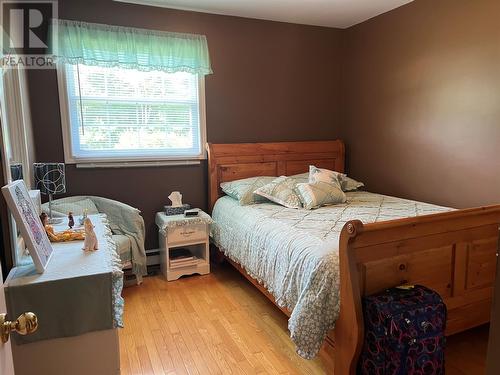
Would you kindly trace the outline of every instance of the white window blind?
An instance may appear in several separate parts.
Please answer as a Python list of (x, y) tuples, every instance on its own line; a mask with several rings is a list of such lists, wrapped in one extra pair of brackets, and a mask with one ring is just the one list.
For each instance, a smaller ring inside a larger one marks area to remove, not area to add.
[(200, 159), (204, 154), (202, 147), (204, 132), (201, 119), (200, 81), (199, 75), (183, 72), (169, 73), (161, 71), (143, 71), (121, 68), (66, 64), (64, 73), (66, 84), (68, 135), (70, 139), (70, 148), (71, 159), (76, 162), (93, 161), (118, 161)]

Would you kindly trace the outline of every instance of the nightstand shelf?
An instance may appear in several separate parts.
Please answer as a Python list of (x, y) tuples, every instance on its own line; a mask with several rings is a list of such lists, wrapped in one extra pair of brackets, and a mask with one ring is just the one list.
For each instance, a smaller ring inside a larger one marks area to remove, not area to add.
[[(186, 217), (183, 215), (176, 215), (168, 216), (161, 212), (156, 214), (156, 223), (159, 229), (160, 259), (161, 272), (168, 281), (176, 280), (182, 276), (197, 274), (203, 275), (210, 273), (209, 248), (209, 226), (211, 222), (210, 216), (200, 210), (200, 214), (196, 217)], [(187, 259), (187, 265), (183, 266), (172, 266), (172, 254), (181, 250), (178, 249), (187, 249), (185, 253), (191, 256), (196, 257), (196, 261)]]

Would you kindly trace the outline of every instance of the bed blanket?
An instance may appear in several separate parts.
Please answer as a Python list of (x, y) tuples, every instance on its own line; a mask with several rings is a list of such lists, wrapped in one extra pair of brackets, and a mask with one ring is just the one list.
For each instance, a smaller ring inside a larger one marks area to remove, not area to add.
[(339, 237), (343, 226), (348, 220), (358, 219), (365, 223), (370, 223), (447, 211), (452, 209), (423, 203), (366, 192), (347, 192), (347, 203), (312, 210), (292, 209), (271, 203), (264, 203), (241, 207), (235, 199), (225, 196), (217, 201), (212, 214), (213, 221), (211, 235), (214, 242), (228, 257), (242, 266), (248, 274), (260, 282), (275, 298), (277, 304), (291, 311), (288, 326), (292, 340), (295, 344), (299, 355), (310, 360), (317, 355), (329, 330), (333, 329), (339, 313), (339, 262), (338, 257)]

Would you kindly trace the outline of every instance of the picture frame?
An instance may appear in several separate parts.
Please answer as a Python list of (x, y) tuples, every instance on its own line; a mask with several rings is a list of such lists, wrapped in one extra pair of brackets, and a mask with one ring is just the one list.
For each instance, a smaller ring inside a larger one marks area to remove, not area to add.
[(43, 273), (52, 255), (53, 249), (38, 215), (35, 206), (32, 201), (26, 186), (23, 180), (19, 180), (10, 183), (2, 188), (2, 193), (14, 218), (32, 258), (37, 272)]

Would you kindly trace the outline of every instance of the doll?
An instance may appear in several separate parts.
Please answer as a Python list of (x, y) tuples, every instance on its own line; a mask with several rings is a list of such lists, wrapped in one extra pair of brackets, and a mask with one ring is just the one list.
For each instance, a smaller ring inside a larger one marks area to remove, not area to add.
[(49, 217), (48, 216), (45, 212), (42, 212), (40, 215), (40, 219), (42, 223), (42, 224), (44, 227), (49, 224), (48, 221)]
[(75, 224), (73, 214), (74, 213), (70, 212), (68, 214), (68, 226), (71, 230)]
[(91, 221), (90, 218), (87, 217), (84, 221), (85, 237), (83, 250), (86, 251), (91, 251), (98, 250), (98, 243), (96, 235), (94, 231), (94, 226)]
[(45, 212), (40, 215), (40, 220), (41, 220), (45, 230), (50, 242), (62, 242), (73, 241), (84, 240), (84, 233), (80, 230), (73, 230), (71, 229), (56, 233), (52, 225), (48, 224), (48, 216)]
[(48, 223), (48, 215), (44, 212), (43, 211), (40, 215), (40, 219), (48, 237), (51, 242), (58, 242), (58, 239), (55, 233), (53, 226)]
[(67, 230), (60, 232), (55, 233), (53, 226), (49, 225), (45, 225), (45, 230), (50, 241), (53, 242), (58, 242), (77, 241), (85, 239), (85, 234), (80, 230)]

